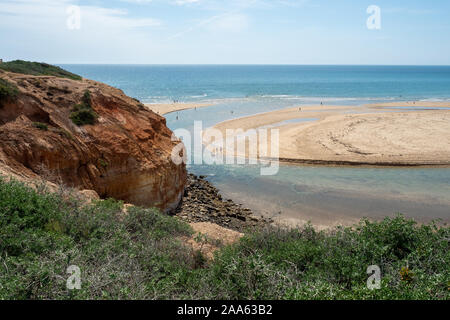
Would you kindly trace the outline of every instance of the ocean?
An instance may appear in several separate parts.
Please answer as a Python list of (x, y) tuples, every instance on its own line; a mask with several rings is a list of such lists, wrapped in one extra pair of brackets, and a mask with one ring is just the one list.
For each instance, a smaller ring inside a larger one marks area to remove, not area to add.
[(127, 94), (148, 103), (169, 102), (176, 100), (189, 102), (213, 99), (260, 97), (272, 97), (284, 100), (327, 101), (356, 101), (367, 100), (450, 99), (450, 66), (274, 66), (208, 65), (204, 66), (186, 65), (175, 66), (129, 65), (63, 65), (62, 67), (88, 78), (100, 81), (122, 89)]
[[(225, 120), (267, 111), (306, 104), (360, 105), (370, 103), (413, 100), (436, 101), (450, 101), (450, 66), (272, 66), (210, 65), (206, 66), (98, 65), (60, 65), (65, 69), (91, 79), (103, 82), (121, 89), (127, 94), (146, 103), (167, 103), (176, 100), (183, 102), (215, 102), (213, 107), (185, 111), (166, 115), (168, 126), (173, 130), (180, 128), (192, 130), (194, 120), (202, 120), (205, 128)], [(357, 220), (363, 217), (380, 218), (401, 213), (422, 222), (440, 219), (445, 222), (450, 222), (450, 168), (368, 168), (282, 165), (278, 174), (274, 176), (260, 176), (258, 167), (246, 165), (190, 165), (189, 170), (196, 174), (204, 175), (222, 191), (223, 195), (252, 209), (259, 214), (276, 217), (288, 221), (310, 221), (318, 225), (327, 225)]]

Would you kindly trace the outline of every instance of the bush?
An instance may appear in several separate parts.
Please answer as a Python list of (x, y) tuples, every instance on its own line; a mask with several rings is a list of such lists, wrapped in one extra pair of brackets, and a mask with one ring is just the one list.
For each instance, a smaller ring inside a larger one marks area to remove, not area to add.
[(18, 95), (19, 91), (16, 85), (4, 79), (0, 79), (0, 107), (6, 101), (15, 99)]
[[(36, 191), (18, 182), (6, 182), (0, 179), (0, 299), (138, 299), (169, 298), (178, 294), (182, 295), (180, 283), (185, 275), (194, 269), (195, 263), (193, 256), (187, 248), (177, 239), (181, 236), (189, 236), (192, 232), (189, 226), (174, 218), (162, 214), (156, 210), (134, 207), (129, 210), (127, 215), (123, 214), (123, 203), (111, 199), (83, 205), (81, 200), (73, 196), (46, 193), (45, 190)], [(82, 289), (69, 292), (66, 288), (66, 268), (71, 265), (78, 265), (82, 270)]]
[[(216, 253), (214, 261), (208, 263), (201, 254), (185, 246), (179, 238), (192, 235), (190, 227), (176, 218), (165, 215), (154, 209), (132, 207), (123, 213), (123, 203), (111, 199), (85, 204), (71, 193), (48, 194), (42, 187), (35, 190), (15, 181), (9, 182), (0, 179), (0, 299), (436, 299), (449, 300), (450, 275), (449, 270), (450, 252), (449, 248), (450, 230), (447, 226), (419, 225), (401, 216), (377, 222), (363, 221), (357, 226), (319, 232), (309, 225), (294, 229), (274, 227), (248, 234), (237, 243), (223, 248)], [(81, 290), (68, 291), (66, 287), (67, 269), (72, 264), (81, 268)], [(379, 265), (382, 273), (381, 289), (372, 291), (367, 288), (367, 268), (371, 265)]]
[[(353, 228), (337, 228), (331, 232), (317, 232), (310, 225), (296, 230), (270, 227), (262, 232), (248, 235), (232, 248), (224, 251), (218, 256), (214, 265), (216, 285), (214, 289), (219, 296), (226, 299), (413, 299), (449, 299), (450, 274), (448, 264), (450, 260), (449, 242), (450, 236), (450, 227), (439, 227), (435, 224), (418, 226), (415, 222), (399, 215), (394, 218), (387, 218), (380, 222), (372, 222), (365, 220)], [(380, 290), (369, 291), (365, 285), (368, 278), (366, 271), (370, 265), (379, 265), (382, 273), (382, 286)]]
[(47, 131), (48, 129), (48, 125), (44, 123), (38, 122), (34, 122), (33, 125), (34, 127), (44, 131)]
[(91, 103), (91, 99), (90, 92), (86, 90), (82, 98), (82, 102), (79, 104), (74, 106), (71, 113), (70, 118), (75, 124), (79, 126), (86, 125), (91, 125), (95, 124), (98, 117), (98, 115), (93, 111)]
[(82, 105), (79, 105), (75, 106), (70, 116), (70, 118), (75, 124), (79, 126), (86, 125), (91, 125), (95, 124), (98, 117), (97, 115), (92, 109), (86, 108)]
[(68, 78), (74, 80), (83, 80), (80, 76), (67, 71), (59, 67), (44, 63), (32, 62), (20, 60), (14, 60), (16, 61), (5, 62), (0, 64), (0, 69), (10, 72), (17, 73), (33, 75), (38, 76), (54, 76), (64, 78)]

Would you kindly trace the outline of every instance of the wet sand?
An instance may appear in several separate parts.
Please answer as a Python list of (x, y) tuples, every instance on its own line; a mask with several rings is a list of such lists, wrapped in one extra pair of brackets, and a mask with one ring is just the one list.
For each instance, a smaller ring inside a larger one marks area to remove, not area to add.
[[(232, 120), (217, 124), (213, 127), (220, 130), (225, 134), (226, 129), (241, 129), (245, 131), (270, 125), (280, 130), (280, 159), (284, 161), (314, 164), (414, 166), (421, 165), (450, 165), (450, 110), (420, 110), (420, 107), (431, 107), (436, 109), (450, 107), (450, 102), (430, 102), (416, 101), (368, 105), (360, 107), (344, 106), (305, 106), (280, 110)], [(316, 121), (309, 121), (276, 125), (281, 122), (294, 119), (312, 119)], [(394, 110), (390, 107), (407, 107), (413, 110)]]

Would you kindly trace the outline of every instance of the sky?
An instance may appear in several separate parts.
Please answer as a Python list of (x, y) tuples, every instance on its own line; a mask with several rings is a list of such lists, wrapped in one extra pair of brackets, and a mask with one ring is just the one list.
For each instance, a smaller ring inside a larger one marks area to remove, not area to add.
[[(136, 64), (343, 64), (392, 65), (450, 65), (450, 0), (352, 0), (166, 0), (0, 0), (0, 57), (7, 61), (15, 59), (38, 61), (59, 64), (71, 63)], [(367, 12), (370, 5), (379, 8), (379, 15), (374, 11)]]

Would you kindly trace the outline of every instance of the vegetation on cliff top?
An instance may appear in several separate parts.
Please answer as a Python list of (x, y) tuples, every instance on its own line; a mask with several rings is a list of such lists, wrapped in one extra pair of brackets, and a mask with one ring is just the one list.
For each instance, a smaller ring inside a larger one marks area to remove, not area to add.
[(8, 100), (11, 100), (15, 98), (19, 93), (19, 91), (16, 85), (4, 79), (0, 78), (0, 106), (1, 108), (2, 104)]
[(68, 78), (74, 80), (82, 80), (82, 77), (67, 71), (59, 67), (44, 63), (24, 61), (22, 60), (13, 60), (15, 61), (5, 62), (0, 64), (0, 69), (10, 72), (17, 73), (33, 75), (38, 76), (54, 76), (64, 78)]
[[(207, 263), (199, 253), (187, 248), (180, 238), (191, 234), (191, 228), (176, 218), (164, 215), (155, 210), (132, 207), (124, 215), (122, 203), (113, 200), (97, 201), (87, 205), (66, 191), (50, 195), (42, 187), (36, 191), (18, 182), (7, 182), (0, 180), (0, 299), (449, 299), (450, 280), (449, 269), (450, 255), (449, 248), (450, 228), (446, 226), (419, 225), (400, 216), (378, 222), (363, 221), (353, 228), (339, 228), (326, 232), (319, 232), (310, 226), (296, 229), (288, 229), (269, 227), (265, 230), (248, 234), (235, 245), (223, 247), (216, 255), (214, 261)], [(371, 264), (381, 267), (381, 289), (372, 291), (366, 287), (367, 269)], [(66, 289), (67, 269), (71, 264), (81, 268), (81, 290)]]

